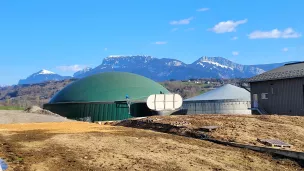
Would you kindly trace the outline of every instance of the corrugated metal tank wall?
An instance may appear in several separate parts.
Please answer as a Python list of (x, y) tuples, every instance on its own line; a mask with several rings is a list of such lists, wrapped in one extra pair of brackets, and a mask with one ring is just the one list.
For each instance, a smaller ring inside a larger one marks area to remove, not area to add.
[(55, 104), (45, 104), (43, 108), (53, 112), (65, 117), (72, 119), (91, 122), (100, 121), (121, 120), (134, 117), (144, 116), (151, 115), (151, 112), (147, 107), (145, 103), (136, 103), (131, 105), (131, 116), (129, 113), (129, 109), (126, 103), (59, 103)]
[(147, 106), (145, 102), (139, 102), (131, 104), (130, 115), (128, 106), (125, 102), (107, 103), (64, 103), (48, 104), (44, 104), (43, 108), (47, 110), (51, 111), (67, 118), (76, 120), (92, 122), (98, 121), (102, 121), (121, 120), (130, 118), (135, 117), (140, 117), (156, 115), (159, 113), (150, 110)]
[(238, 101), (220, 100), (211, 100), (207, 101), (184, 101), (182, 111), (186, 114), (251, 114), (251, 110), (247, 109), (251, 107), (251, 102), (249, 101)]

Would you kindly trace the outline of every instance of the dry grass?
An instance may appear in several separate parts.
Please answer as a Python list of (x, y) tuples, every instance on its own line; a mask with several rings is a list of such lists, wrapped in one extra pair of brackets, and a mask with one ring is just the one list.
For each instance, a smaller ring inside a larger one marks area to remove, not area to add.
[(263, 146), (263, 145), (257, 142), (257, 138), (279, 139), (293, 145), (292, 150), (304, 152), (304, 117), (296, 116), (289, 116), (269, 115), (265, 116), (243, 115), (189, 115), (185, 116), (169, 116), (163, 117), (155, 116), (148, 119), (158, 118), (162, 120), (155, 121), (160, 123), (171, 124), (184, 121), (192, 124), (185, 126), (189, 127), (194, 128), (199, 128), (205, 126), (209, 126), (214, 125), (222, 127), (216, 131), (208, 134), (217, 139), (228, 141), (233, 141), (235, 142)]
[(0, 125), (0, 156), (3, 156), (10, 166), (10, 170), (84, 170), (270, 170), (300, 170), (301, 168), (296, 162), (285, 159), (275, 159), (269, 155), (236, 148), (228, 147), (200, 140), (139, 129), (114, 126), (101, 125), (78, 122), (67, 122), (65, 123), (14, 124), (6, 125)]

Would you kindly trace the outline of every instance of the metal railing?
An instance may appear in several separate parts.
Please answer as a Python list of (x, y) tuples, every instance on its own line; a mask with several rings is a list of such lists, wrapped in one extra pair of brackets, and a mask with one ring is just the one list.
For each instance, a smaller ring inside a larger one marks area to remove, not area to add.
[(270, 114), (259, 104), (257, 106), (259, 107), (254, 107), (249, 109), (252, 110), (254, 110), (259, 112), (259, 114), (264, 115)]

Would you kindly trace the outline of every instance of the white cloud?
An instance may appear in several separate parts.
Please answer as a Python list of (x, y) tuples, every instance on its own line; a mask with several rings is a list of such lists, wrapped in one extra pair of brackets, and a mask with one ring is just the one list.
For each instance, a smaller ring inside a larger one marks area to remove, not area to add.
[(174, 32), (178, 30), (178, 28), (174, 28), (170, 31)]
[(209, 8), (201, 8), (196, 10), (199, 12), (204, 12), (209, 10)]
[(231, 39), (232, 40), (237, 40), (239, 38), (236, 36)]
[(238, 56), (239, 54), (239, 52), (235, 51), (233, 51), (232, 54), (234, 56)]
[(192, 19), (193, 21), (193, 17), (188, 17), (190, 18), (178, 20), (172, 21), (168, 24), (175, 25), (185, 25), (189, 24)]
[(282, 31), (278, 30), (279, 29), (274, 29), (270, 31), (259, 31), (261, 30), (254, 31), (248, 35), (249, 37), (249, 39), (269, 39), (286, 38), (284, 39), (291, 38), (296, 38), (301, 37), (301, 34), (295, 31), (291, 28), (289, 27)]
[(194, 31), (196, 29), (194, 28), (189, 28), (184, 31)]
[(285, 48), (282, 49), (283, 52), (287, 52), (289, 49), (285, 47)]
[(153, 44), (160, 45), (167, 44), (167, 42), (163, 41), (158, 41)]
[(64, 66), (57, 66), (56, 68), (62, 71), (66, 72), (73, 71), (71, 72), (76, 72), (81, 70), (87, 67), (85, 66), (77, 65), (76, 63), (76, 65)]
[(242, 24), (248, 23), (246, 22), (249, 20), (245, 19), (243, 20), (235, 21), (231, 20), (220, 22), (217, 24), (212, 28), (210, 30), (216, 33), (221, 33), (234, 32), (236, 31), (236, 27)]
[(108, 49), (109, 48), (104, 48), (104, 51), (107, 51)]

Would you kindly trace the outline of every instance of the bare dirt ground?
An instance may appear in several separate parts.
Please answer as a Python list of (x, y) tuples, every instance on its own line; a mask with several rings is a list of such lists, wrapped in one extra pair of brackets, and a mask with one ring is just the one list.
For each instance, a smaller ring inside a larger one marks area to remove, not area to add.
[(59, 116), (41, 113), (30, 113), (20, 110), (0, 110), (0, 124), (22, 123), (28, 123), (47, 122), (65, 122), (69, 121), (69, 119)]
[[(219, 130), (209, 133), (205, 133), (209, 136), (216, 139), (239, 143), (255, 145), (260, 146), (265, 146), (258, 142), (256, 138), (267, 139), (278, 139), (283, 141), (292, 145), (292, 148), (286, 148), (289, 150), (304, 152), (304, 117), (296, 116), (289, 116), (269, 115), (265, 116), (247, 115), (217, 115), (211, 114), (209, 115), (185, 115), (177, 116), (179, 115), (167, 116), (154, 116), (146, 118), (139, 120), (148, 123), (158, 123), (166, 125), (176, 126), (189, 128), (194, 129), (198, 129), (204, 126), (220, 126)], [(124, 126), (134, 126), (128, 124)], [(134, 127), (140, 127), (139, 125)]]
[(139, 129), (117, 126), (100, 125), (91, 123), (77, 122), (62, 122), (58, 123), (11, 124), (0, 124), (0, 157), (5, 159), (9, 166), (9, 170), (19, 171), (28, 170), (45, 171), (52, 170), (56, 171), (61, 170), (74, 171), (79, 170), (83, 171), (88, 170), (191, 170), (259, 170), (301, 170), (302, 168), (297, 162), (247, 150), (224, 146), (196, 139), (156, 132), (149, 130)]

